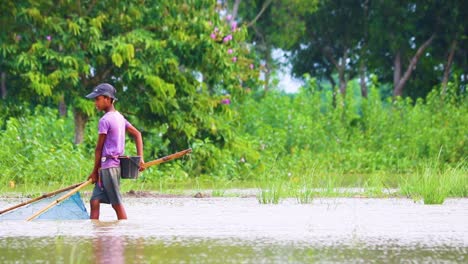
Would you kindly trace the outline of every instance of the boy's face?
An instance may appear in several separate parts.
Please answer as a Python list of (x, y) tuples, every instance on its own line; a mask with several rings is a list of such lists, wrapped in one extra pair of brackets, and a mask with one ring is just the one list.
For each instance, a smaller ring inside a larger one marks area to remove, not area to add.
[(110, 98), (106, 96), (100, 95), (102, 96), (97, 96), (95, 99), (95, 104), (96, 108), (100, 111), (104, 110), (108, 108), (112, 105), (111, 98)]

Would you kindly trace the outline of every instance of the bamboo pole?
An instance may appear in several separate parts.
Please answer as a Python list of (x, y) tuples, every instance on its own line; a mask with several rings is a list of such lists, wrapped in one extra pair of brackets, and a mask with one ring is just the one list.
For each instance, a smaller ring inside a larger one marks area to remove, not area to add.
[(55, 195), (62, 192), (70, 190), (78, 186), (83, 183), (78, 183), (49, 193), (46, 193), (40, 196), (35, 198), (21, 203), (0, 211), (0, 215), (4, 213), (8, 212), (15, 209), (29, 204)]
[(88, 180), (76, 187), (69, 192), (58, 199), (52, 202), (48, 205), (33, 215), (26, 220), (29, 221), (30, 221), (34, 219), (48, 210), (54, 206), (68, 198), (83, 188), (92, 183), (92, 181), (93, 180), (89, 179)]
[(193, 150), (190, 148), (185, 150), (160, 158), (159, 159), (144, 163), (142, 166), (145, 169), (151, 166), (155, 165), (172, 160), (183, 156), (191, 152)]
[[(36, 218), (54, 206), (68, 198), (92, 182), (91, 178), (85, 182), (82, 183), (75, 187), (75, 188), (65, 195), (54, 201), (33, 215), (26, 220), (30, 221)], [(161, 158), (156, 160), (151, 161), (143, 164), (142, 167), (146, 169), (146, 168), (165, 162), (181, 157), (191, 152), (193, 150), (190, 148), (185, 150), (184, 150)]]

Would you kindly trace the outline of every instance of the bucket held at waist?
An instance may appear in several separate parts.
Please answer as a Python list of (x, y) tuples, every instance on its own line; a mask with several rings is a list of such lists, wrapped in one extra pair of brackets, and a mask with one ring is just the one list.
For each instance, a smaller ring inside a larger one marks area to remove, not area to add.
[(119, 156), (118, 159), (120, 160), (121, 176), (122, 179), (134, 179), (138, 178), (141, 158), (140, 156)]

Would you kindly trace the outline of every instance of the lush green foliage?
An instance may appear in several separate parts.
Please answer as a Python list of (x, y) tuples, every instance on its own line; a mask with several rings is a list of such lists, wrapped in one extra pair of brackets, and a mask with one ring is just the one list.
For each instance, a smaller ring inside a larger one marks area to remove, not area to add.
[[(252, 182), (262, 190), (259, 201), (276, 204), (284, 193), (291, 194), (304, 203), (311, 202), (317, 188), (333, 196), (339, 186), (365, 187), (368, 195), (382, 195), (385, 187), (400, 187), (407, 196), (424, 198), (428, 192), (440, 194), (426, 200), (438, 202), (445, 196), (466, 196), (466, 154), (468, 150), (467, 126), (468, 104), (465, 93), (466, 74), (460, 69), (467, 63), (458, 57), (465, 52), (460, 32), (464, 32), (463, 11), (457, 12), (452, 21), (446, 17), (459, 5), (455, 3), (437, 13), (438, 23), (459, 25), (434, 40), (437, 45), (425, 56), (439, 66), (445, 58), (440, 51), (451, 41), (461, 41), (454, 60), (453, 82), (442, 93), (433, 82), (413, 82), (412, 86), (424, 91), (424, 99), (386, 98), (387, 84), (379, 84), (373, 72), (387, 81), (390, 58), (374, 54), (378, 58), (363, 56), (374, 49), (410, 58), (419, 43), (433, 33), (430, 22), (422, 23), (438, 9), (436, 4), (371, 6), (372, 15), (366, 16), (366, 5), (337, 5), (331, 1), (257, 1), (253, 9), (239, 11), (240, 18), (235, 21), (213, 1), (58, 1), (41, 0), (37, 1), (7, 1), (1, 12), (0, 24), (7, 30), (0, 32), (0, 70), (2, 103), (0, 107), (0, 143), (4, 146), (0, 152), (0, 190), (9, 186), (61, 185), (84, 180), (90, 171), (96, 138), (97, 116), (90, 101), (82, 98), (99, 82), (111, 82), (118, 90), (117, 108), (144, 134), (146, 161), (189, 147), (194, 149), (190, 157), (149, 169), (138, 180), (140, 188), (165, 190), (188, 183), (197, 188), (212, 184), (218, 196), (232, 182)], [(306, 77), (306, 83), (297, 94), (290, 95), (275, 91), (262, 92), (259, 75), (263, 69), (266, 83), (268, 79), (273, 46), (291, 49), (319, 49), (299, 57), (312, 64), (301, 72), (311, 72), (318, 78), (329, 78), (332, 84), (338, 69), (355, 72), (337, 75), (348, 83), (346, 96), (337, 96), (333, 92), (336, 88)], [(386, 18), (392, 20), (413, 13), (418, 14), (394, 30), (395, 39), (380, 42), (361, 33), (382, 33)], [(368, 98), (361, 97), (360, 86), (351, 80), (359, 66), (369, 67), (363, 76), (371, 79)], [(337, 11), (348, 16), (343, 23), (327, 23)], [(435, 70), (430, 62), (417, 65), (424, 73)], [(69, 106), (60, 116), (54, 109), (57, 104)], [(321, 64), (314, 60), (324, 58), (323, 52), (332, 54)], [(396, 14), (388, 17), (378, 14), (388, 10)], [(415, 27), (422, 28), (417, 36), (411, 35)], [(127, 151), (133, 152), (133, 143), (128, 141)], [(440, 184), (447, 187), (440, 191), (432, 188)], [(85, 130), (84, 138), (78, 138), (80, 130)]]
[[(295, 160), (306, 161), (312, 164), (318, 163), (322, 170), (333, 171), (338, 169), (345, 173), (365, 173), (383, 170), (398, 173), (412, 172), (421, 162), (438, 158), (442, 161), (440, 165), (455, 164), (465, 158), (468, 150), (466, 134), (468, 107), (466, 98), (452, 95), (441, 99), (436, 90), (427, 99), (413, 102), (409, 99), (393, 101), (383, 101), (374, 85), (368, 99), (362, 99), (358, 96), (348, 96), (344, 102), (337, 102), (337, 107), (332, 107), (332, 96), (330, 91), (319, 92), (312, 78), (299, 94), (293, 96), (271, 93), (260, 101), (251, 100), (242, 105), (239, 110), (243, 112), (243, 121), (242, 125), (247, 133), (257, 140), (257, 152), (249, 154), (259, 158), (247, 160), (253, 164), (271, 163), (275, 160), (282, 160), (291, 162)], [(348, 88), (358, 93), (357, 84)]]
[(210, 140), (220, 147), (232, 137), (227, 121), (233, 113), (221, 101), (229, 98), (241, 101), (248, 89), (256, 89), (258, 81), (254, 58), (244, 41), (245, 29), (235, 26), (220, 16), (213, 1), (79, 1), (61, 1), (56, 6), (53, 1), (41, 0), (33, 3), (29, 1), (7, 1), (9, 8), (2, 10), (2, 24), (7, 30), (0, 35), (0, 68), (5, 77), (9, 95), (20, 101), (29, 101), (31, 96), (41, 104), (55, 105), (59, 102), (72, 108), (77, 122), (75, 143), (81, 143), (80, 133), (89, 117), (94, 115), (93, 103), (83, 97), (101, 82), (110, 82), (118, 89), (119, 108), (139, 128), (149, 137), (155, 138), (156, 143), (146, 145), (153, 155), (164, 154), (186, 147), (194, 139)]
[(61, 118), (57, 118), (57, 113), (47, 108), (37, 107), (32, 113), (27, 107), (23, 107), (24, 112), (22, 116), (18, 117), (10, 117), (5, 124), (6, 129), (1, 131), (0, 144), (3, 146), (0, 152), (1, 181), (3, 186), (10, 185), (26, 185), (33, 186), (39, 184), (56, 186), (64, 183), (77, 182), (83, 181), (91, 168), (91, 164), (87, 165), (92, 158), (92, 153), (82, 145), (78, 146), (72, 143), (73, 133), (73, 123), (68, 120)]
[[(468, 110), (467, 99), (451, 93), (442, 98), (435, 92), (425, 100), (383, 101), (376, 88), (372, 88), (368, 99), (362, 99), (358, 96), (350, 96), (333, 108), (331, 94), (327, 91), (320, 92), (316, 88), (315, 80), (311, 79), (296, 95), (270, 93), (258, 99), (253, 95), (241, 103), (235, 102), (225, 106), (235, 113), (229, 124), (233, 137), (220, 148), (213, 141), (195, 139), (190, 144), (194, 151), (189, 157), (152, 168), (142, 174), (137, 183), (141, 188), (164, 191), (174, 188), (209, 188), (210, 184), (219, 192), (231, 182), (251, 182), (262, 190), (258, 200), (265, 203), (277, 203), (282, 195), (295, 196), (300, 202), (307, 203), (316, 195), (338, 195), (336, 188), (344, 186), (365, 188), (365, 195), (378, 196), (385, 195), (384, 189), (400, 187), (403, 194), (416, 198), (431, 194), (441, 196), (467, 196), (467, 164), (466, 155), (468, 148), (466, 133)], [(91, 119), (85, 143), (81, 145), (72, 144), (73, 131), (72, 120), (57, 117), (56, 111), (37, 106), (33, 113), (25, 106), (23, 116), (9, 118), (4, 125), (0, 139), (3, 146), (0, 156), (2, 181), (0, 185), (6, 189), (11, 180), (17, 184), (57, 184), (77, 182), (86, 178), (90, 170), (96, 134), (92, 132), (96, 125), (96, 119)], [(129, 139), (127, 149), (131, 153), (135, 148)], [(347, 88), (358, 90), (357, 85)]]

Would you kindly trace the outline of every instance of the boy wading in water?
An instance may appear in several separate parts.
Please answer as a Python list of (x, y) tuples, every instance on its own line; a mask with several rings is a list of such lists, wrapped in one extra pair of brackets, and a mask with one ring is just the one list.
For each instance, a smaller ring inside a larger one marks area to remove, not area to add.
[(125, 136), (127, 132), (134, 137), (136, 144), (137, 155), (141, 157), (140, 164), (140, 171), (143, 170), (142, 164), (144, 163), (143, 156), (143, 143), (141, 133), (126, 120), (114, 107), (114, 102), (118, 99), (115, 97), (116, 91), (112, 85), (106, 83), (102, 83), (97, 86), (94, 91), (86, 96), (85, 98), (94, 99), (97, 110), (105, 112), (104, 116), (99, 120), (98, 129), (99, 136), (95, 150), (95, 158), (93, 170), (88, 178), (95, 184), (90, 203), (91, 210), (90, 219), (99, 219), (100, 211), (100, 203), (104, 203), (111, 204), (116, 213), (118, 220), (127, 219), (126, 212), (122, 202), (122, 198), (120, 192), (120, 163), (118, 156), (123, 155), (125, 147)]

